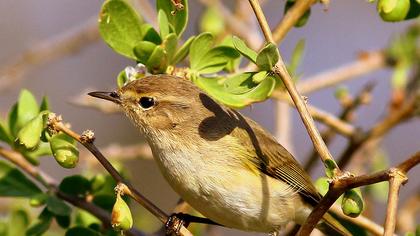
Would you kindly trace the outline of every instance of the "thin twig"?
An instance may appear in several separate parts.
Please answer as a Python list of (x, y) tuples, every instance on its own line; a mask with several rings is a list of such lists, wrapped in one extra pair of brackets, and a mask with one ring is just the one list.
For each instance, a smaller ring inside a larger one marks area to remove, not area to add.
[[(324, 163), (325, 163), (329, 160), (335, 163), (332, 156), (317, 129), (314, 122), (312, 117), (309, 112), (304, 101), (298, 92), (290, 75), (287, 70), (282, 58), (279, 55), (279, 60), (272, 69), (275, 74), (280, 77), (288, 91), (295, 105), (313, 143), (314, 147), (318, 152), (320, 156)], [(261, 28), (267, 41), (275, 43), (273, 39), (272, 35), (264, 14), (257, 0), (249, 0), (250, 4), (252, 7), (257, 18)], [(334, 169), (335, 175), (340, 175), (341, 172), (337, 165)]]
[(393, 175), (391, 177), (389, 181), (389, 186), (388, 201), (385, 221), (384, 226), (384, 236), (393, 236), (395, 229), (396, 222), (397, 216), (397, 209), (399, 196), (399, 192), (401, 185), (405, 183), (407, 180), (407, 176), (399, 171), (395, 171)]
[[(372, 92), (375, 83), (367, 83), (363, 88), (350, 103), (343, 107), (343, 109), (338, 117), (340, 121), (341, 120), (347, 122), (351, 120), (354, 112), (359, 106), (369, 101), (371, 90)], [(313, 167), (318, 159), (317, 151), (313, 150), (304, 165), (304, 169), (309, 172)], [(334, 138), (337, 133), (335, 129), (330, 127), (322, 133), (323, 140), (327, 144)]]
[(283, 40), (286, 35), (290, 30), (296, 23), (300, 18), (316, 1), (317, 0), (297, 0), (293, 6), (288, 10), (282, 19), (273, 31), (273, 38), (275, 42), (279, 43)]
[(55, 61), (59, 58), (80, 52), (83, 49), (95, 42), (99, 41), (99, 35), (97, 27), (97, 19), (95, 17), (90, 19), (82, 25), (71, 29), (53, 37), (45, 40), (25, 51), (10, 61), (0, 68), (0, 90), (5, 89), (21, 80), (27, 72), (35, 66), (43, 65)]
[(254, 12), (256, 16), (262, 31), (266, 40), (266, 41), (275, 43), (269, 26), (265, 16), (260, 5), (258, 0), (249, 0), (250, 5), (251, 5)]
[[(156, 217), (163, 223), (166, 223), (168, 219), (168, 215), (166, 214), (149, 200), (135, 189), (131, 184), (124, 180), (124, 179), (112, 165), (103, 155), (94, 144), (94, 135), (92, 131), (86, 131), (81, 135), (78, 134), (64, 125), (58, 117), (51, 113), (48, 118), (48, 126), (55, 130), (60, 131), (65, 133), (77, 141), (90, 151), (117, 183), (122, 184), (127, 187), (123, 192), (132, 198), (146, 209)], [(181, 235), (187, 236), (192, 235), (183, 225), (180, 230)]]

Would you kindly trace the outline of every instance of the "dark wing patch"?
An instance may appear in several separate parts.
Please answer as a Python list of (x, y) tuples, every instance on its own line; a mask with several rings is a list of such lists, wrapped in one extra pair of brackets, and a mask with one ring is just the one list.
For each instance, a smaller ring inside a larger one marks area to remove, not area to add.
[[(244, 117), (237, 112), (233, 111), (239, 120), (239, 125), (231, 134), (238, 137), (246, 148), (250, 146), (254, 147), (255, 156), (251, 161), (264, 173), (272, 177), (283, 181), (287, 183), (310, 203), (314, 205), (322, 198), (314, 186), (309, 175), (303, 169), (290, 153), (281, 145), (267, 132), (255, 122), (250, 119)], [(249, 135), (249, 138), (244, 137)]]

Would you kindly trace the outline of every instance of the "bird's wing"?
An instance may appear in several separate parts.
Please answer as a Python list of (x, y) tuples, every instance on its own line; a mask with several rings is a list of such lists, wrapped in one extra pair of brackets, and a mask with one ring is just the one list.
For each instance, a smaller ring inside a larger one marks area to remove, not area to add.
[(245, 147), (253, 147), (253, 150), (247, 150), (255, 153), (254, 157), (250, 157), (253, 164), (262, 172), (272, 177), (283, 181), (287, 183), (310, 203), (315, 204), (321, 199), (320, 195), (314, 186), (309, 175), (306, 172), (288, 151), (281, 145), (266, 131), (262, 127), (252, 120), (237, 114), (240, 124), (231, 134)]

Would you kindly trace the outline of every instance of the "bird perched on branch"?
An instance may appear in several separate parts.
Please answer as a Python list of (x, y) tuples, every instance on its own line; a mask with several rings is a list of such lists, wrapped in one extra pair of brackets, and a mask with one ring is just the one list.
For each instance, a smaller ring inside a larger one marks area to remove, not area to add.
[[(218, 103), (188, 80), (169, 75), (152, 75), (130, 82), (116, 92), (93, 92), (88, 95), (112, 101), (119, 105), (125, 113), (146, 137), (158, 165), (163, 175), (175, 191), (188, 203), (208, 219), (224, 226), (243, 230), (269, 233), (278, 231), (290, 221), (303, 224), (313, 208), (321, 198), (308, 175), (290, 153), (256, 122)], [(342, 234), (348, 234), (345, 228), (329, 215), (323, 217), (324, 224)]]

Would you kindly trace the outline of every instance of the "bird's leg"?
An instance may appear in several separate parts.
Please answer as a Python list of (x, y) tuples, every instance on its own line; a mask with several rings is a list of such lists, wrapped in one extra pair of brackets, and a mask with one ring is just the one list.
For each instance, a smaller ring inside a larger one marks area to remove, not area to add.
[(168, 219), (165, 225), (166, 229), (166, 235), (179, 235), (179, 232), (182, 226), (189, 227), (187, 226), (191, 223), (199, 223), (204, 224), (219, 225), (221, 225), (209, 219), (190, 215), (189, 214), (179, 213), (174, 213), (168, 217)]

